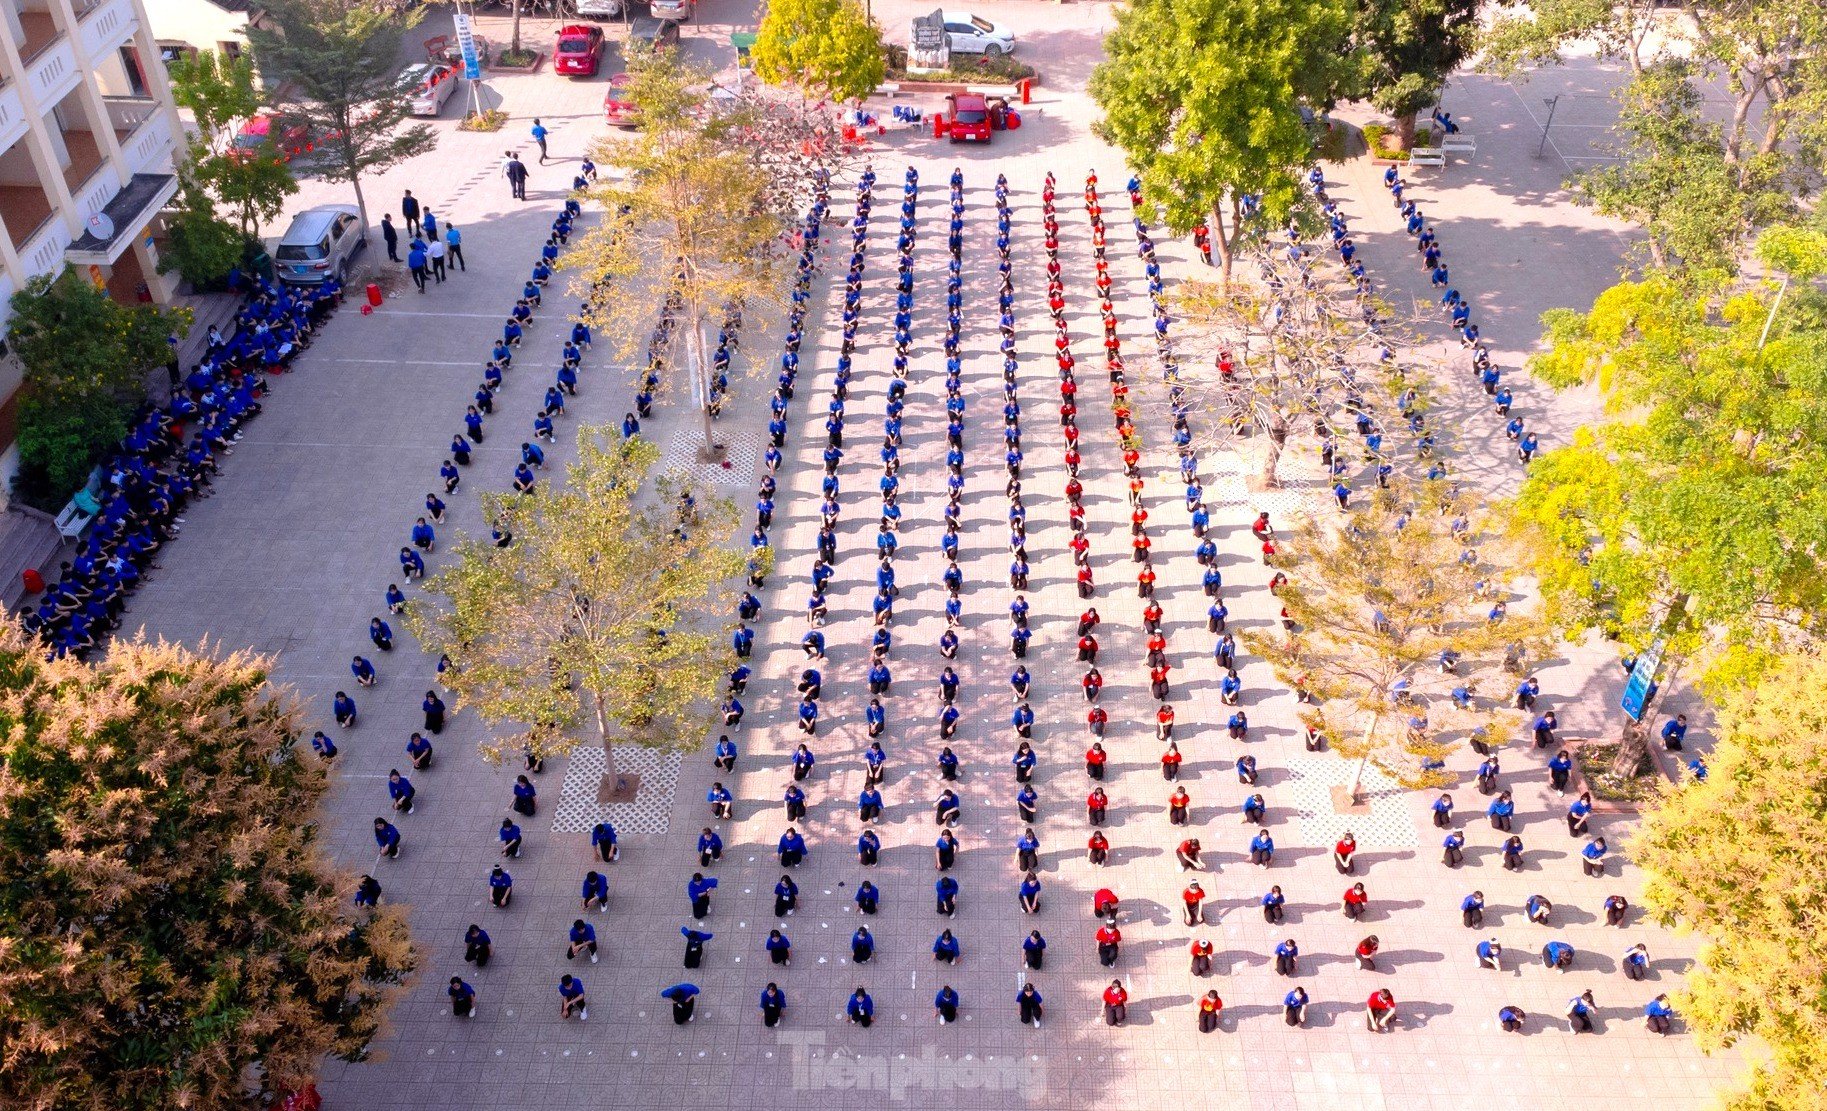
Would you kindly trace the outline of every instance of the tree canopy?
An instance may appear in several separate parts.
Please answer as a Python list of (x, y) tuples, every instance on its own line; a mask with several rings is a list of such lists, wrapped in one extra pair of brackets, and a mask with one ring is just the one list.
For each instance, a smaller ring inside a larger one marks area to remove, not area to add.
[(399, 62), (406, 33), (422, 19), (426, 11), (377, 0), (270, 0), (263, 5), (274, 26), (249, 25), (248, 35), (256, 61), (270, 88), (279, 91), (273, 104), (286, 120), (304, 125), (316, 149), (302, 163), (327, 179), (352, 185), (366, 229), (368, 219), (361, 179), (433, 148), (437, 134), (426, 124), (409, 121), (409, 94), (414, 91)]
[[(217, 246), (226, 238), (208, 228), (197, 202), (199, 192), (235, 214), (243, 236), (255, 236), (261, 221), (274, 219), (283, 212), (288, 198), (299, 190), (290, 162), (277, 148), (278, 131), (271, 132), (261, 148), (253, 152), (233, 147), (230, 137), (236, 124), (255, 115), (263, 103), (250, 59), (234, 59), (213, 50), (190, 56), (180, 54), (170, 65), (174, 99), (193, 113), (198, 129), (188, 144), (188, 161), (180, 166), (186, 189), (185, 219), (180, 223), (186, 251), (195, 261), (207, 247)], [(205, 279), (220, 278), (233, 265), (231, 261)]]
[[(1827, 577), (1820, 574), (1820, 554), (1827, 546), (1827, 493), (1819, 480), (1827, 461), (1827, 326), (1819, 293), (1799, 287), (1789, 291), (1786, 306), (1773, 315), (1775, 292), (1768, 284), (1697, 287), (1668, 274), (1654, 274), (1604, 291), (1587, 314), (1558, 309), (1545, 315), (1547, 349), (1531, 361), (1533, 371), (1554, 385), (1596, 382), (1614, 416), (1535, 460), (1517, 499), (1518, 517), (1539, 531), (1541, 581), (1576, 626), (1593, 626), (1640, 648), (1651, 641), (1677, 599), (1686, 615), (1670, 646), (1676, 655), (1699, 653), (1712, 662), (1714, 678), (1737, 683), (1759, 676), (1758, 655), (1818, 636), (1815, 617), (1827, 601)], [(1771, 239), (1771, 258), (1781, 261), (1782, 246), (1821, 240), (1794, 229)]]
[(1365, 83), (1374, 106), (1396, 119), (1405, 146), (1412, 140), (1416, 112), (1438, 102), (1446, 78), (1466, 60), (1474, 46), (1480, 0), (1358, 0), (1354, 39), (1363, 49), (1366, 61)]
[(859, 0), (771, 0), (759, 26), (752, 54), (757, 75), (771, 84), (794, 86), (840, 102), (862, 99), (882, 83), (886, 70), (886, 54), (879, 26), (867, 16)]
[(483, 753), (498, 760), (505, 748), (528, 745), (540, 755), (567, 752), (578, 743), (573, 731), (589, 723), (613, 764), (611, 744), (624, 743), (675, 751), (699, 745), (713, 698), (732, 665), (733, 651), (725, 639), (747, 555), (727, 544), (737, 519), (733, 505), (697, 495), (697, 520), (678, 535), (674, 500), (687, 488), (668, 478), (650, 479), (660, 451), (646, 438), (623, 439), (611, 429), (580, 428), (577, 461), (527, 494), (485, 494), (485, 513), (513, 536), (509, 547), (466, 538), (457, 544), (445, 568), (426, 582), (428, 599), (408, 606), (407, 623), (428, 651), (448, 654), (455, 666), (445, 673), (459, 705), (472, 707), (495, 729)]
[(101, 664), (51, 661), (9, 623), (0, 640), (0, 991), (0, 1084), (9, 1107), (63, 1111), (181, 1108), (228, 1111), (311, 1080), (324, 1054), (358, 1060), (377, 1037), (386, 1010), (416, 963), (402, 912), (391, 908), (360, 910), (351, 901), (357, 878), (333, 867), (320, 848), (315, 813), (327, 785), (322, 763), (298, 756), (299, 708), (267, 685), (267, 661), (242, 653), (214, 659), (168, 645), (117, 641)]
[(127, 434), (127, 418), (146, 396), (145, 371), (169, 359), (168, 336), (188, 331), (191, 311), (117, 302), (101, 289), (68, 270), (55, 277), (37, 277), (12, 296), (8, 339), (25, 370), (20, 413), (21, 492), (35, 503), (53, 511), (83, 484), (98, 458)]
[(1312, 140), (1300, 112), (1302, 104), (1327, 104), (1341, 84), (1355, 79), (1359, 61), (1349, 45), (1354, 9), (1344, 0), (1139, 0), (1117, 10), (1117, 27), (1104, 39), (1107, 58), (1093, 72), (1089, 89), (1104, 115), (1096, 130), (1124, 152), (1150, 202), (1162, 206), (1169, 230), (1180, 235), (1207, 221), (1228, 283), (1246, 195), (1257, 197), (1270, 223), (1282, 222), (1303, 195), (1300, 176), (1312, 153)]
[(1719, 705), (1718, 729), (1706, 779), (1672, 789), (1634, 835), (1627, 850), (1645, 872), (1644, 899), (1651, 912), (1669, 923), (1705, 935), (1697, 962), (1676, 1002), (1698, 1042), (1709, 1050), (1757, 1037), (1771, 1052), (1770, 1059), (1753, 1067), (1746, 1087), (1725, 1100), (1730, 1111), (1809, 1111), (1827, 1104), (1827, 915), (1817, 894), (1827, 886), (1827, 859), (1818, 849), (1827, 839), (1827, 748), (1816, 742), (1827, 733), (1827, 660), (1811, 653), (1786, 657), (1775, 671), (1781, 680), (1726, 694)]
[[(783, 297), (781, 266), (788, 210), (780, 195), (793, 187), (759, 143), (749, 141), (751, 114), (740, 104), (726, 112), (716, 109), (703, 91), (704, 75), (664, 49), (641, 62), (633, 71), (630, 96), (640, 106), (639, 129), (632, 138), (602, 140), (593, 152), (599, 162), (622, 172), (591, 188), (586, 196), (604, 211), (605, 218), (584, 235), (565, 261), (574, 274), (573, 289), (590, 305), (585, 317), (600, 334), (619, 337), (621, 358), (634, 361), (654, 321), (671, 301), (679, 306), (673, 349), (685, 357), (668, 362), (688, 374), (701, 412), (706, 451), (713, 451), (706, 321), (722, 319), (725, 305), (737, 304), (753, 309), (779, 303)], [(597, 295), (605, 286), (614, 288), (614, 296)]]
[[(1492, 744), (1502, 743), (1508, 730), (1506, 660), (1521, 666), (1542, 647), (1543, 625), (1509, 584), (1516, 567), (1503, 540), (1488, 528), (1479, 507), (1450, 493), (1443, 482), (1412, 484), (1400, 481), (1376, 490), (1340, 523), (1309, 517), (1278, 545), (1277, 565), (1290, 579), (1277, 593), (1295, 627), (1291, 633), (1251, 632), (1243, 639), (1272, 665), (1282, 680), (1311, 694), (1314, 707), (1304, 716), (1343, 756), (1359, 761), (1355, 797), (1365, 764), (1373, 764), (1407, 787), (1436, 786), (1451, 781), (1442, 761), (1455, 745), (1479, 730)], [(1440, 670), (1442, 652), (1457, 654), (1456, 674)], [(1469, 701), (1452, 699), (1453, 688), (1464, 686), (1474, 695)], [(1498, 603), (1517, 606), (1516, 612), (1494, 615)]]

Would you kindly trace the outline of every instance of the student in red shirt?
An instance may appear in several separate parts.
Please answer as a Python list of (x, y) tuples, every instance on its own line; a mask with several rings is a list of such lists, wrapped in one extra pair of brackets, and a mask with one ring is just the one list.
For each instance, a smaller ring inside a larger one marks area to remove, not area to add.
[(1223, 1004), (1216, 990), (1209, 990), (1199, 1003), (1198, 1012), (1198, 1029), (1203, 1033), (1211, 1033), (1218, 1029), (1219, 1017)]
[(1162, 771), (1164, 779), (1171, 782), (1176, 781), (1183, 758), (1175, 742), (1170, 741), (1166, 750), (1161, 757)]
[(1343, 911), (1346, 917), (1354, 920), (1360, 917), (1367, 908), (1367, 893), (1363, 883), (1356, 883), (1343, 894)]
[(1120, 980), (1113, 980), (1103, 993), (1105, 1021), (1108, 1026), (1121, 1026), (1126, 1019), (1126, 1011), (1127, 993)]
[(1117, 961), (1120, 951), (1121, 933), (1115, 926), (1108, 923), (1097, 930), (1096, 939), (1100, 963), (1105, 967), (1113, 967)]
[[(1101, 781), (1104, 777), (1105, 768), (1108, 757), (1100, 742), (1094, 742), (1085, 754), (1086, 771), (1089, 778)], [(1101, 707), (1093, 707), (1090, 721), (1095, 734), (1101, 735), (1102, 722), (1097, 719), (1099, 714), (1107, 721), (1107, 715)]]

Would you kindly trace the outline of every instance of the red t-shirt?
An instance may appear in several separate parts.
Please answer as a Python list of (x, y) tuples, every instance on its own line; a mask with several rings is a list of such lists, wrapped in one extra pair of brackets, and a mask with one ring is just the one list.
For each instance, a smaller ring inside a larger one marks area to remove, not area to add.
[(1112, 1006), (1126, 1005), (1127, 993), (1120, 985), (1113, 985), (1104, 990), (1103, 997), (1106, 1004)]

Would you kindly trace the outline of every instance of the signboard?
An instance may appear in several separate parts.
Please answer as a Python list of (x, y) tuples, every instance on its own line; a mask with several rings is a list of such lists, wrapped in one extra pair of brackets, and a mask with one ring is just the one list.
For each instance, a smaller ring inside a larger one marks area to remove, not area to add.
[(936, 11), (929, 16), (913, 18), (911, 25), (912, 45), (919, 49), (930, 50), (948, 46), (942, 11)]
[(1638, 656), (1626, 682), (1620, 705), (1633, 722), (1641, 720), (1654, 687), (1665, 642), (1658, 640)]
[(482, 75), (480, 61), (475, 38), (471, 25), (471, 17), (467, 14), (459, 12), (454, 17), (456, 34), (464, 68), (464, 76), (472, 81), (480, 80)]

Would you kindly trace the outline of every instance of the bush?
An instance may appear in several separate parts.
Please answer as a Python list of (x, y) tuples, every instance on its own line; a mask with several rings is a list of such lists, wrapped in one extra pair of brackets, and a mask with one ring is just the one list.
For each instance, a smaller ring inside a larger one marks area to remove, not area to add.
[(14, 493), (27, 503), (54, 514), (84, 485), (98, 458), (127, 434), (131, 407), (104, 394), (89, 394), (71, 402), (57, 403), (27, 395), (19, 409), (18, 440), (21, 469)]
[(954, 54), (948, 70), (908, 73), (906, 48), (891, 46), (888, 51), (887, 79), (944, 82), (948, 81), (973, 84), (1012, 83), (1024, 79), (1038, 79), (1039, 73), (1034, 67), (1008, 56), (992, 57), (985, 55), (972, 62)]
[[(1373, 158), (1403, 162), (1408, 161), (1411, 151), (1398, 148), (1388, 141), (1395, 133), (1394, 129), (1384, 124), (1368, 124), (1362, 129), (1367, 145)], [(1427, 150), (1437, 145), (1431, 129), (1418, 130), (1411, 150)]]
[(473, 132), (493, 132), (501, 130), (509, 118), (504, 109), (485, 109), (481, 114), (467, 114), (458, 126), (458, 130)]

